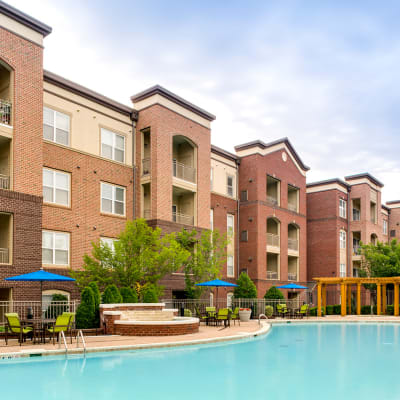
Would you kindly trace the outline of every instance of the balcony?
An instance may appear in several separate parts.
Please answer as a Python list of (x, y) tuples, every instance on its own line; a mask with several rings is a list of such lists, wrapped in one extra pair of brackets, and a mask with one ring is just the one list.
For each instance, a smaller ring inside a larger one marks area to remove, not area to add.
[(276, 280), (278, 279), (278, 272), (276, 271), (267, 271), (267, 279)]
[(0, 99), (0, 124), (8, 125), (11, 126), (11, 116), (12, 106), (11, 102), (3, 99)]
[(299, 250), (299, 246), (298, 241), (299, 240), (295, 239), (288, 238), (288, 249), (290, 250), (297, 251)]
[(277, 198), (276, 198), (272, 196), (268, 196), (267, 194), (267, 203), (272, 206), (276, 206), (278, 205), (278, 201)]
[(353, 216), (353, 221), (360, 221), (360, 210), (353, 208), (352, 214)]
[(0, 248), (0, 264), (8, 264), (9, 262), (9, 249), (7, 248)]
[(147, 159), (142, 159), (142, 176), (147, 176), (151, 174), (151, 159), (149, 158), (145, 158)]
[(291, 281), (297, 281), (297, 273), (289, 272), (288, 273), (288, 280)]
[(279, 247), (280, 245), (280, 236), (272, 233), (267, 233), (267, 244), (268, 246)]
[(9, 264), (11, 261), (11, 255), (12, 235), (12, 214), (0, 213), (0, 264)]
[(172, 220), (177, 223), (189, 225), (194, 225), (194, 216), (192, 216), (175, 212), (173, 212), (172, 215)]
[(179, 179), (181, 179), (192, 183), (196, 183), (196, 169), (194, 168), (179, 162), (175, 160), (173, 160), (173, 176)]
[(11, 189), (10, 188), (10, 177), (5, 175), (0, 174), (0, 189), (7, 190)]
[(357, 256), (360, 255), (361, 246), (357, 245), (353, 245), (353, 256)]

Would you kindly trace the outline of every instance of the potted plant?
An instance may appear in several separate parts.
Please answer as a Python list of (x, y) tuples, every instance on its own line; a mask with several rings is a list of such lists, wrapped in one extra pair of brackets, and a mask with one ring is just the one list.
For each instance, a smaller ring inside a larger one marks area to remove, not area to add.
[(265, 315), (266, 315), (268, 319), (272, 319), (274, 318), (273, 314), (274, 310), (272, 306), (271, 305), (267, 305), (266, 307), (265, 305)]
[(240, 308), (239, 311), (239, 317), (241, 322), (248, 322), (250, 320), (251, 314), (251, 309), (249, 308)]

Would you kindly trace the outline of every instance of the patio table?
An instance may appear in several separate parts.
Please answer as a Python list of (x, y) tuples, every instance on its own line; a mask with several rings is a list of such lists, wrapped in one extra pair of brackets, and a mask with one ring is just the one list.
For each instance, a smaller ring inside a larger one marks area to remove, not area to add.
[(31, 325), (33, 328), (33, 342), (34, 344), (39, 343), (45, 343), (46, 331), (46, 330), (50, 324), (51, 325), (55, 323), (56, 319), (26, 319), (24, 320), (20, 321), (26, 325)]

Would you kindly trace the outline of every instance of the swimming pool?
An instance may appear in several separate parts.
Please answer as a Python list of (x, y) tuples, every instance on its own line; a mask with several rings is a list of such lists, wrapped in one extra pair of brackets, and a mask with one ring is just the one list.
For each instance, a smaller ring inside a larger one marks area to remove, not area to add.
[(399, 324), (330, 324), (295, 324), (275, 325), (267, 336), (241, 342), (215, 345), (89, 354), (85, 360), (82, 356), (56, 357), (43, 357), (0, 362), (1, 391), (4, 398), (27, 398), (31, 400), (44, 399), (212, 399), (325, 399), (400, 399), (399, 360)]

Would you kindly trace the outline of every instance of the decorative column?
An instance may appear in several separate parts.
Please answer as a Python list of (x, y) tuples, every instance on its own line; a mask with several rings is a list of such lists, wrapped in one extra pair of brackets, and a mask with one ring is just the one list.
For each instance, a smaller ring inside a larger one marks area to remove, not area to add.
[(341, 284), (341, 316), (346, 316), (346, 284), (342, 283)]
[(317, 302), (317, 308), (318, 306), (317, 313), (318, 317), (321, 317), (322, 315), (321, 311), (322, 293), (321, 283), (319, 282), (318, 281), (317, 290), (318, 295)]
[(386, 292), (386, 284), (383, 284), (382, 287), (382, 314), (386, 314), (386, 305), (387, 301)]
[(352, 286), (353, 285), (349, 284), (347, 286), (347, 305), (348, 313), (351, 314), (351, 292)]
[(359, 283), (357, 283), (357, 315), (360, 315), (361, 313), (361, 284)]
[(396, 282), (394, 284), (394, 314), (395, 316), (399, 316), (399, 284), (400, 283)]
[(325, 314), (326, 312), (326, 290), (327, 286), (328, 285), (324, 284), (322, 286), (322, 306), (325, 310)]
[(379, 282), (377, 285), (377, 315), (381, 315), (381, 306), (382, 302), (381, 295), (381, 285)]

